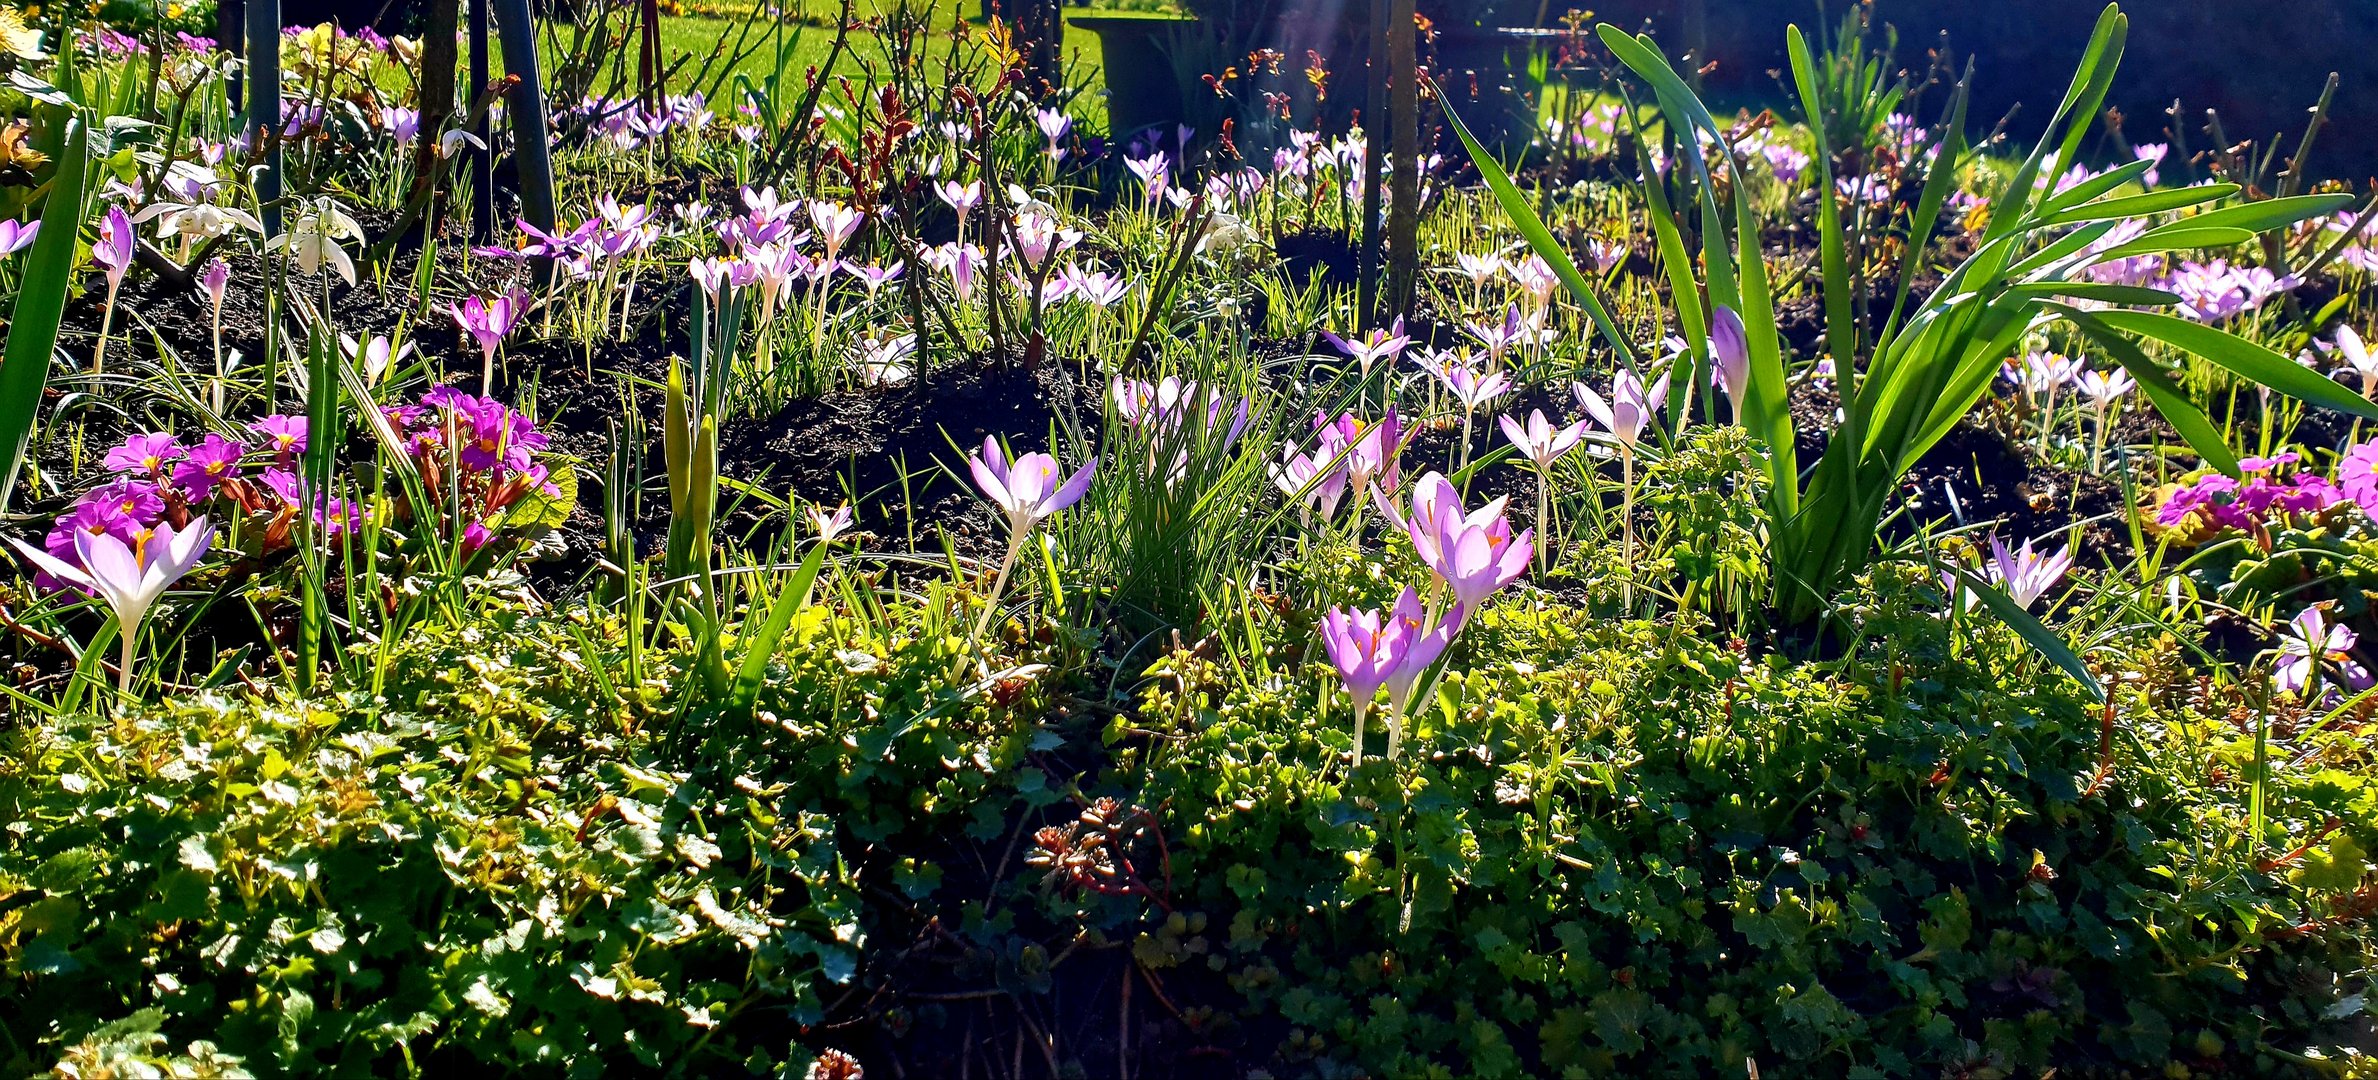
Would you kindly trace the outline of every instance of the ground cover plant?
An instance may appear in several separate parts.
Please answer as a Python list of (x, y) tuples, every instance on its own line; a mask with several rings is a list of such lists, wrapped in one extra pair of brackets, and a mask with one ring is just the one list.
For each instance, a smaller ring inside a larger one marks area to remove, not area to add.
[(672, 12), (622, 3), (498, 27), (474, 76), (458, 9), (427, 12), (428, 38), (251, 15), (271, 51), (222, 47), (205, 12), (0, 11), (9, 123), (0, 133), (0, 539), (0, 1068), (75, 1076), (513, 1073), (809, 1076), (2367, 1075), (2378, 884), (2378, 687), (2361, 637), (2378, 623), (2378, 452), (2370, 193), (2315, 179), (2323, 111), (2280, 147), (2240, 146), (2186, 124), (2134, 145), (2106, 104), (2131, 38), (2113, 5), (2022, 129), (1968, 115), (1989, 56), (1896, 57), (1866, 10), (1804, 20), (1766, 107), (1713, 113), (1672, 43), (1576, 15), (1531, 39), (1526, 121), (1445, 63), (1440, 20), (1395, 3), (1352, 58), (1257, 47), (1204, 70), (1215, 37), (1168, 39), (1196, 99), (1182, 122), (1115, 132), (1094, 71), (1033, 41), (1034, 15), (811, 3), (793, 12)]

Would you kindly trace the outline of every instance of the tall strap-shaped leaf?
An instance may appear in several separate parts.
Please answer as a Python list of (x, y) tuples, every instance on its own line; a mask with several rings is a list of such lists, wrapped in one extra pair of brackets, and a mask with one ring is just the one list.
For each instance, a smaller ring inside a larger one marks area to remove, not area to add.
[(23, 274), (0, 364), (0, 453), (6, 453), (5, 470), (0, 472), (0, 512), (5, 510), (24, 461), (48, 375), (74, 265), (83, 215), (89, 132), (79, 118), (68, 118), (65, 143), (45, 201), (39, 232), (23, 265)]
[[(2066, 94), (2042, 132), (2040, 139), (1990, 208), (1991, 218), (1984, 237), (1993, 240), (2008, 235), (2032, 216), (2035, 185), (2053, 142), (2069, 117), (2081, 116), (2066, 140), (2075, 147), (2108, 87), (2120, 57), (2127, 31), (2127, 21), (2113, 2), (2105, 6)], [(2057, 161), (2069, 160), (2071, 150), (2059, 149)]]
[(2105, 325), (2092, 313), (2057, 303), (2050, 307), (2084, 333), (2135, 379), (2150, 402), (2207, 464), (2234, 478), (2241, 476), (2239, 461), (2218, 429), (2162, 366), (2154, 362), (2135, 343)]
[(1747, 193), (1738, 186), (1734, 195), (1737, 217), (1737, 235), (1743, 238), (1739, 272), (1740, 310), (1748, 347), (1748, 384), (1743, 402), (1737, 403), (1745, 429), (1768, 446), (1770, 479), (1769, 503), (1772, 521), (1784, 521), (1797, 509), (1799, 498), (1795, 438), (1770, 286), (1758, 241), (1757, 219)]
[(822, 569), (829, 544), (821, 539), (814, 544), (791, 578), (779, 592), (764, 623), (750, 639), (734, 681), (729, 704), (731, 711), (746, 716), (750, 715), (765, 677), (768, 663), (796, 615), (807, 606), (816, 580)]
[[(1817, 169), (1818, 230), (1826, 312), (1828, 350), (1834, 360), (1837, 384), (1845, 403), (1855, 396), (1859, 380), (1855, 367), (1857, 325), (1853, 312), (1853, 299), (1833, 174), (1831, 153), (1823, 126), (1822, 101), (1814, 78), (1815, 66), (1802, 32), (1795, 26), (1788, 27), (1788, 44), (1792, 68), (1815, 144), (1814, 162)], [(1852, 429), (1852, 438), (1862, 438), (1861, 434)]]
[(1487, 186), (1530, 248), (1550, 265), (1618, 356), (1622, 366), (1639, 375), (1634, 349), (1597, 294), (1498, 163), (1477, 141), (1451, 107), (1451, 98), (1439, 88), (1432, 88), (1447, 118), (1448, 126), (1455, 132)]
[(2378, 419), (2378, 406), (2333, 380), (2312, 371), (2271, 349), (2216, 328), (2160, 312), (2136, 311), (2106, 311), (2096, 315), (2100, 323), (2119, 331), (2160, 341), (2226, 369), (2250, 381), (2300, 400), (2371, 419)]
[(1927, 178), (1909, 223), (1905, 252), (1890, 314), (1877, 340), (1877, 348), (1887, 348), (1897, 331), (1924, 256), (1931, 249), (1930, 238), (1938, 222), (1966, 144), (1964, 133), (1969, 93), (1969, 82), (1959, 81), (1953, 92), (1941, 139), (1927, 172)]

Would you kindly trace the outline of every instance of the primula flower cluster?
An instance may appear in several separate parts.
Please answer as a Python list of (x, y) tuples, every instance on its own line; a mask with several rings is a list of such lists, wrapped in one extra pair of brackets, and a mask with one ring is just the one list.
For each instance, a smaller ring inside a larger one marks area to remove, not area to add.
[(495, 539), (496, 516), (533, 492), (552, 497), (561, 494), (546, 465), (537, 459), (550, 441), (527, 416), (494, 399), (474, 396), (447, 385), (427, 391), (416, 405), (389, 407), (383, 411), (423, 474), (425, 490), (435, 493), (447, 491), (450, 479), (459, 492), (463, 547), (466, 553), (479, 550)]
[(2378, 443), (2364, 443), (2349, 450), (2339, 462), (2335, 480), (2296, 468), (2302, 456), (2292, 452), (2241, 460), (2242, 480), (2210, 471), (2178, 484), (2167, 485), (2157, 493), (2152, 519), (2156, 528), (2184, 540), (2201, 540), (2226, 530), (2252, 531), (2280, 518), (2306, 516), (2349, 501), (2378, 516)]
[[(113, 477), (83, 494), (55, 523), (45, 538), (44, 551), (70, 566), (83, 566), (77, 537), (108, 536), (136, 551), (162, 528), (183, 529), (200, 516), (255, 522), (258, 550), (269, 553), (289, 545), (304, 505), (296, 462), (307, 446), (307, 419), (275, 414), (247, 425), (253, 442), (241, 442), (212, 432), (189, 444), (169, 433), (135, 434), (104, 456), (103, 466)], [(312, 522), (334, 536), (352, 526), (357, 510), (342, 500), (317, 499)], [(68, 584), (45, 572), (39, 583), (51, 589)]]

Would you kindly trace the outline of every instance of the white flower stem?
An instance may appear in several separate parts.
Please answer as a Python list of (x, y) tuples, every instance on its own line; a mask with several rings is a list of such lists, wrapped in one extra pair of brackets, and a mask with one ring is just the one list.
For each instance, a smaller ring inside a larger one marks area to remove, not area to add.
[(978, 652), (981, 647), (981, 642), (999, 608), (999, 603), (1014, 563), (1028, 535), (1027, 531), (1019, 529), (1012, 532), (1011, 540), (988, 595), (985, 608), (971, 636), (971, 640)]
[(103, 318), (94, 354), (92, 371), (94, 375), (103, 373), (105, 352), (112, 328), (112, 319), (120, 280), (111, 280), (103, 307)]
[(126, 699), (130, 699), (137, 644), (138, 623), (123, 624), (120, 629), (119, 694)]

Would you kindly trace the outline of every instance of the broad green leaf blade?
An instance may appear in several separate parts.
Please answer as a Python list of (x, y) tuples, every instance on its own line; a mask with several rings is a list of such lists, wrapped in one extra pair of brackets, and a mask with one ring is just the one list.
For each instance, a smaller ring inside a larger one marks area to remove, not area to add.
[(2354, 197), (2348, 192), (2260, 200), (2204, 212), (2173, 223), (2170, 228), (2235, 228), (2258, 234), (2337, 212), (2351, 206)]
[[(1991, 612), (2042, 655), (2080, 683), (2093, 702), (2105, 701), (2102, 688), (2083, 662), (2062, 639), (1998, 588), (1962, 567), (1950, 565), (1942, 568), (1979, 599)], [(1952, 605), (1959, 599), (1952, 597)]]
[(2140, 159), (2111, 169), (2042, 200), (2037, 212), (2041, 218), (2051, 218), (2061, 212), (2109, 193), (2126, 184), (2141, 178), (2158, 164), (2154, 160)]
[(1924, 256), (1931, 249), (1930, 238), (1937, 225), (1965, 145), (1963, 129), (1966, 119), (1968, 87), (1961, 81), (1955, 88), (1945, 124), (1942, 144), (1938, 146), (1913, 215), (1909, 220), (1906, 248), (1892, 307), (1882, 332), (1877, 339), (1877, 349), (1886, 349), (1896, 335)]
[(2223, 227), (2197, 228), (2184, 222), (2152, 230), (2136, 239), (2098, 253), (2095, 262), (2111, 262), (2136, 256), (2174, 251), (2227, 248), (2252, 241), (2256, 234), (2246, 229)]
[(2160, 312), (2130, 311), (2108, 311), (2095, 316), (2105, 325), (2122, 332), (2161, 341), (2222, 367), (2253, 382), (2298, 399), (2367, 418), (2378, 419), (2378, 406), (2334, 381), (2304, 367), (2277, 352), (2221, 330)]
[(2128, 339), (2105, 325), (2092, 313), (2060, 305), (2051, 306), (2098, 345), (2137, 381), (2144, 395), (2206, 463), (2235, 478), (2240, 475), (2239, 462), (2220, 433), (2207, 416), (2165, 370)]
[(770, 660), (796, 615), (807, 606), (816, 580), (822, 569), (829, 545), (821, 540), (815, 543), (790, 580), (778, 594), (763, 625), (745, 646), (745, 653), (734, 681), (729, 701), (731, 711), (747, 716), (754, 706)]
[(2124, 219), (2181, 209), (2229, 197), (2240, 189), (2234, 184), (2220, 184), (2159, 191), (2087, 203), (2041, 217), (2039, 224), (2048, 226), (2085, 221)]
[[(1824, 138), (1822, 104), (1814, 77), (1815, 65), (1798, 26), (1788, 27), (1788, 44), (1795, 81), (1815, 143), (1814, 162), (1818, 171), (1817, 193), (1820, 260), (1827, 317), (1826, 333), (1829, 353), (1834, 360), (1845, 402), (1857, 396), (1855, 366), (1857, 322), (1853, 314), (1853, 300), (1833, 175), (1830, 149)], [(1853, 438), (1861, 437), (1853, 426), (1850, 433)]]
[(1744, 324), (1748, 349), (1748, 387), (1741, 407), (1744, 427), (1768, 447), (1770, 480), (1769, 504), (1772, 520), (1785, 520), (1797, 509), (1799, 479), (1793, 425), (1770, 286), (1758, 240), (1757, 218), (1746, 193), (1736, 190), (1734, 200), (1737, 216), (1737, 235), (1744, 238), (1738, 278), (1742, 308), (1737, 312)]
[(74, 264), (84, 210), (88, 131), (80, 119), (68, 120), (67, 135), (42, 213), (40, 231), (23, 263), (23, 274), (0, 365), (0, 452), (6, 455), (4, 468), (0, 468), (0, 510), (5, 510), (26, 454), (52, 360)]
[(1437, 98), (1451, 127), (1465, 148), (1482, 179), (1528, 245), (1551, 266), (1617, 354), (1623, 366), (1634, 372), (1637, 363), (1635, 352), (1594, 289), (1586, 281), (1573, 262), (1499, 164), (1479, 144), (1452, 108), (1450, 95), (1438, 91)]
[(2006, 290), (2008, 296), (2027, 299), (2041, 299), (2053, 297), (2088, 300), (2115, 305), (2168, 307), (2182, 302), (2182, 297), (2162, 290), (2144, 287), (2080, 281), (2042, 281), (2012, 286)]

